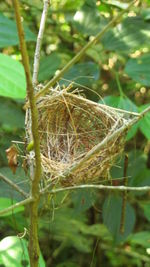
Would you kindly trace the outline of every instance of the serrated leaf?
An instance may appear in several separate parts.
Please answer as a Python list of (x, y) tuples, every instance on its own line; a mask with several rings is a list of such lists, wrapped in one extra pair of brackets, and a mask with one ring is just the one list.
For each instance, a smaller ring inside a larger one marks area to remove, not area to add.
[(61, 61), (60, 57), (56, 54), (58, 53), (54, 53), (41, 59), (40, 63), (39, 76), (39, 81), (44, 81), (51, 78), (55, 73), (58, 68), (60, 67)]
[(150, 24), (145, 22), (142, 18), (138, 17), (127, 17), (122, 23), (117, 25), (113, 30), (109, 30), (104, 36), (102, 40), (105, 49), (112, 51), (115, 51), (123, 53), (128, 53), (135, 50), (136, 49), (147, 46), (149, 47), (150, 29)]
[(111, 233), (116, 243), (117, 242), (124, 241), (132, 231), (134, 227), (135, 221), (135, 214), (134, 210), (131, 205), (127, 202), (126, 206), (125, 219), (125, 223), (124, 228), (125, 230), (123, 234), (120, 233), (120, 224), (121, 218), (122, 202), (122, 198), (118, 196), (109, 196), (111, 197), (107, 197), (104, 203), (103, 208), (103, 219), (104, 223), (107, 227)]
[(150, 54), (146, 54), (134, 59), (129, 59), (125, 67), (125, 73), (131, 78), (135, 81), (141, 83), (141, 84), (146, 86), (150, 86), (150, 74), (149, 70), (150, 62)]
[[(26, 240), (25, 239), (21, 239), (20, 241), (19, 237), (11, 236), (9, 236), (5, 238), (0, 242), (0, 264), (1, 264), (5, 266), (18, 267), (27, 266), (25, 267), (30, 267), (28, 251), (28, 245)], [(39, 267), (45, 267), (45, 262), (40, 252), (39, 265)]]
[[(18, 34), (15, 21), (11, 20), (6, 17), (1, 13), (0, 14), (0, 47), (5, 47), (19, 44)], [(24, 27), (25, 33), (25, 37), (26, 41), (36, 41), (36, 38), (34, 34), (30, 31), (28, 27)]]
[(3, 96), (17, 99), (18, 98), (25, 98), (26, 92), (26, 84), (25, 75), (23, 67), (21, 63), (13, 59), (9, 56), (2, 54), (0, 54), (0, 95)]
[[(141, 131), (148, 140), (150, 140), (150, 112), (148, 112), (148, 113), (144, 115), (144, 117), (140, 120), (139, 124), (139, 127)], [(150, 105), (144, 105), (139, 108), (140, 112), (142, 112), (145, 108), (149, 106)]]

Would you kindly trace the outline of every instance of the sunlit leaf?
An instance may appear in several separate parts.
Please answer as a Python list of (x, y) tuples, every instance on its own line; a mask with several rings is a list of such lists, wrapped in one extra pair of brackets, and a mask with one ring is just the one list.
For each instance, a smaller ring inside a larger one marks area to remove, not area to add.
[(128, 3), (121, 3), (121, 1), (113, 0), (107, 0), (109, 1), (104, 1), (104, 3), (107, 3), (109, 5), (115, 6), (121, 9), (126, 9), (128, 7)]
[(17, 61), (13, 59), (9, 56), (2, 54), (0, 54), (0, 95), (3, 96), (13, 98), (25, 98), (26, 92), (26, 84), (24, 70), (22, 64)]
[(133, 244), (140, 245), (146, 248), (149, 248), (150, 246), (150, 232), (148, 231), (142, 231), (138, 232), (134, 234), (133, 233), (129, 239), (130, 243)]
[[(28, 252), (28, 245), (26, 240), (24, 239), (19, 239), (19, 237), (11, 236), (9, 236), (5, 238), (0, 242), (0, 263), (2, 266), (21, 267), (23, 266), (30, 267)], [(40, 254), (39, 263), (39, 267), (45, 267), (45, 263), (41, 253)]]
[(77, 11), (74, 16), (74, 20), (72, 22), (73, 26), (78, 30), (78, 32), (89, 36), (90, 35), (94, 35), (100, 31), (105, 24), (106, 22), (107, 21), (102, 18), (104, 17), (100, 17), (99, 13), (95, 7), (91, 7), (89, 3), (89, 7), (88, 5), (85, 5), (82, 9)]
[[(9, 208), (12, 204), (16, 204), (17, 203), (16, 201), (12, 201), (12, 199), (10, 198), (0, 198), (0, 210), (2, 210), (6, 208)], [(5, 216), (12, 215), (12, 213), (16, 213), (20, 212), (24, 210), (24, 208), (25, 207), (21, 206), (19, 207), (18, 207), (11, 211), (9, 211), (3, 215), (0, 215), (1, 216)]]
[(113, 30), (109, 30), (105, 35), (102, 40), (105, 49), (112, 51), (120, 52), (124, 53), (128, 53), (135, 50), (136, 49), (147, 46), (149, 47), (150, 46), (149, 42), (150, 34), (150, 24), (145, 22), (142, 18), (138, 17), (127, 17), (122, 23), (117, 25)]

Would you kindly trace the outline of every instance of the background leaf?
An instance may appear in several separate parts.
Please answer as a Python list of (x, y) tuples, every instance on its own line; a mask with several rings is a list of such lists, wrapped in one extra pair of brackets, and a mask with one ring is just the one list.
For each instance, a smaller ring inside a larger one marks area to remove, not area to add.
[(107, 197), (104, 203), (103, 208), (103, 219), (104, 223), (107, 227), (113, 236), (115, 241), (118, 242), (125, 240), (127, 237), (132, 231), (134, 227), (135, 221), (135, 214), (134, 210), (128, 202), (127, 201), (126, 207), (125, 224), (124, 226), (125, 230), (123, 234), (120, 233), (120, 224), (122, 205), (122, 198), (118, 196), (113, 195), (108, 197)]
[(82, 88), (82, 85), (87, 86), (85, 85), (90, 86), (92, 83), (100, 78), (100, 71), (99, 67), (96, 63), (90, 62), (87, 62), (83, 63), (79, 63), (75, 65), (65, 74), (63, 78), (70, 81), (70, 82), (65, 81), (61, 81), (61, 84), (68, 85), (69, 85), (71, 81), (73, 81), (81, 85)]
[(109, 30), (104, 36), (102, 40), (103, 46), (104, 44), (105, 49), (112, 51), (114, 51), (124, 53), (128, 53), (135, 50), (136, 49), (147, 46), (148, 47), (150, 47), (149, 41), (150, 33), (150, 24), (145, 22), (142, 18), (135, 16), (137, 17), (129, 17), (125, 19), (122, 23), (117, 25), (113, 30)]
[(50, 55), (41, 59), (40, 63), (39, 76), (39, 81), (44, 81), (51, 78), (55, 73), (58, 68), (60, 67), (61, 61), (60, 57), (56, 54), (58, 53), (54, 53)]
[[(15, 21), (11, 20), (6, 17), (1, 13), (0, 14), (0, 48), (10, 46), (19, 44), (19, 42), (17, 30)], [(36, 36), (31, 32), (27, 26), (25, 28), (24, 26), (25, 34), (26, 41), (36, 41)]]
[(13, 98), (25, 98), (26, 92), (26, 84), (24, 70), (22, 64), (17, 61), (13, 59), (9, 56), (2, 54), (0, 54), (0, 95), (3, 96)]
[[(150, 140), (150, 112), (146, 113), (148, 114), (144, 114), (146, 115), (140, 120), (139, 125), (141, 131), (148, 140)], [(149, 106), (150, 105), (142, 105), (139, 109), (140, 112), (142, 112), (145, 108)]]
[[(11, 206), (12, 205), (17, 203), (16, 201), (12, 201), (12, 199), (8, 198), (0, 198), (0, 210), (2, 210)], [(14, 214), (24, 210), (24, 206), (19, 206), (21, 207), (18, 207), (12, 211), (10, 211), (4, 214), (5, 215), (0, 215), (1, 217), (5, 216), (12, 215), (13, 212)]]
[(150, 61), (150, 54), (146, 54), (144, 55), (139, 57), (135, 59), (130, 59), (127, 63), (125, 67), (125, 71), (128, 76), (137, 82), (141, 83), (141, 84), (146, 86), (150, 86), (150, 75), (149, 71)]

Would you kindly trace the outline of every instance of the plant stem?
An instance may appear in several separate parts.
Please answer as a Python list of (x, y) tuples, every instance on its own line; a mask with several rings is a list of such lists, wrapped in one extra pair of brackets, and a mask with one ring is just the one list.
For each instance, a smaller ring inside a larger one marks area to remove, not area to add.
[(18, 0), (13, 0), (14, 9), (16, 17), (16, 20), (19, 38), (20, 42), (20, 46), (23, 63), (25, 71), (27, 86), (27, 94), (31, 111), (32, 128), (32, 132), (34, 144), (35, 160), (35, 166), (34, 177), (32, 177), (32, 181), (31, 196), (34, 200), (34, 201), (30, 203), (30, 223), (29, 244), (29, 248), (30, 266), (33, 267), (38, 267), (39, 257), (40, 251), (39, 247), (38, 234), (38, 212), (39, 196), (40, 198), (39, 191), (39, 184), (41, 177), (41, 165), (40, 146), (38, 128), (38, 114), (34, 96), (34, 91), (32, 83), (29, 61), (26, 45), (24, 36), (24, 32), (22, 24), (21, 19), (20, 9)]
[(34, 59), (33, 74), (32, 80), (34, 88), (37, 85), (38, 81), (39, 61), (40, 63), (40, 53), (42, 42), (45, 26), (48, 10), (50, 4), (50, 0), (45, 0), (44, 3), (43, 10), (41, 18), (40, 27), (37, 39), (35, 53)]

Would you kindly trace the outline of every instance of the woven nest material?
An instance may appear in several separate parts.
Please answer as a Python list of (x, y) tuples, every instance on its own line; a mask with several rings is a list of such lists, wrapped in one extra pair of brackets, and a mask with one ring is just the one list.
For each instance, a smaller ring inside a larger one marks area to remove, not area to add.
[(42, 97), (38, 103), (39, 117), (39, 124), (42, 164), (43, 170), (46, 177), (48, 179), (54, 183), (60, 183), (63, 185), (74, 185), (84, 183), (91, 181), (102, 180), (107, 176), (108, 172), (114, 161), (114, 159), (123, 149), (125, 133), (117, 135), (111, 140), (106, 143), (101, 149), (98, 149), (99, 144), (106, 141), (107, 137), (121, 127), (127, 120), (123, 113), (105, 105), (96, 103), (86, 99), (79, 95), (79, 93), (68, 93), (64, 90), (60, 92), (55, 91), (49, 96)]

